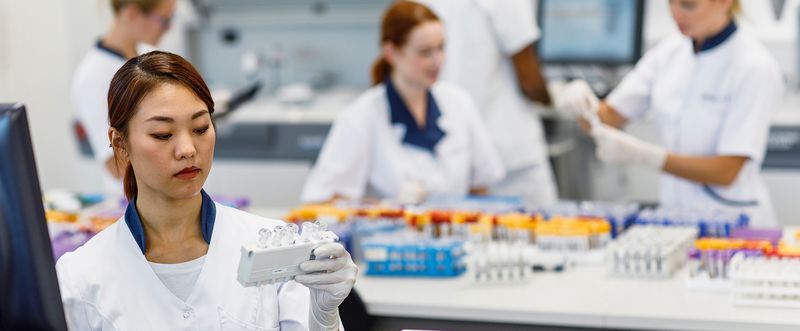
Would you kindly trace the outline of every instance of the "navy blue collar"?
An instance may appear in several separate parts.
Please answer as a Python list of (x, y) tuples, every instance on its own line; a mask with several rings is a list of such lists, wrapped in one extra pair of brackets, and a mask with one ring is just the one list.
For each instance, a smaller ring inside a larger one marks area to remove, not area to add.
[[(202, 200), (200, 218), (200, 226), (203, 239), (210, 244), (212, 234), (215, 222), (216, 214), (216, 208), (213, 200), (208, 196), (204, 190), (201, 190)], [(136, 242), (144, 255), (146, 251), (146, 247), (144, 231), (136, 206), (136, 196), (129, 203), (125, 213), (125, 221)]]
[(406, 128), (403, 142), (412, 145), (425, 149), (433, 153), (435, 147), (441, 139), (445, 136), (445, 132), (438, 126), (438, 119), (442, 115), (435, 100), (430, 91), (427, 92), (426, 119), (426, 124), (425, 128), (419, 128), (408, 108), (394, 87), (389, 77), (385, 80), (386, 92), (391, 115), (391, 124), (403, 124)]
[[(700, 45), (699, 50), (695, 48), (696, 53), (707, 51), (712, 49), (718, 46), (730, 38), (737, 30), (737, 26), (733, 19), (722, 31), (706, 40)], [(695, 45), (695, 41), (693, 40), (693, 46)]]
[(104, 51), (114, 56), (119, 58), (124, 61), (126, 61), (127, 60), (125, 56), (120, 52), (114, 49), (108, 47), (103, 44), (102, 39), (98, 39), (96, 46), (97, 49)]

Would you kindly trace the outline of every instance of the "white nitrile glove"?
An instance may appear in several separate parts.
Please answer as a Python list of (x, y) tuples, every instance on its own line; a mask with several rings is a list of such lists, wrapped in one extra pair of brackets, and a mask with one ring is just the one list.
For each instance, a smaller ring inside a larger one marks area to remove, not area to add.
[(300, 263), (300, 270), (310, 273), (295, 276), (295, 281), (309, 288), (311, 299), (311, 307), (309, 315), (309, 327), (311, 331), (324, 330), (338, 330), (340, 323), (338, 308), (350, 292), (355, 282), (358, 270), (350, 255), (340, 243), (328, 243), (316, 248), (313, 253), (317, 259)]
[(425, 201), (427, 197), (427, 190), (421, 182), (413, 180), (405, 180), (401, 185), (399, 193), (397, 197), (397, 201), (403, 204), (419, 204)]
[(667, 158), (668, 153), (664, 148), (641, 140), (631, 135), (604, 124), (593, 126), (591, 132), (597, 146), (596, 154), (598, 158), (604, 162), (614, 164), (633, 164), (646, 166), (657, 169), (662, 169)]
[(576, 118), (581, 118), (590, 119), (597, 114), (600, 102), (598, 98), (587, 82), (583, 80), (575, 80), (566, 84), (553, 92), (554, 100), (554, 105), (558, 110), (563, 111)]

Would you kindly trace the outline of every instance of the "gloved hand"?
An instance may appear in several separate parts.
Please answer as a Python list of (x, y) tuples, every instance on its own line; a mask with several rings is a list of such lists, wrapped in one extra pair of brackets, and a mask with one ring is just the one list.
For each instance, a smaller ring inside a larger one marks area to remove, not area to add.
[(413, 180), (405, 180), (401, 185), (400, 190), (397, 197), (397, 201), (403, 204), (417, 204), (421, 203), (425, 201), (427, 197), (427, 190), (421, 182)]
[(309, 326), (311, 331), (324, 330), (338, 330), (340, 322), (338, 307), (349, 294), (354, 284), (358, 270), (350, 255), (340, 243), (328, 243), (318, 247), (312, 252), (317, 259), (300, 263), (300, 270), (309, 273), (295, 276), (295, 281), (309, 288), (311, 299), (311, 306), (309, 318)]
[(604, 124), (593, 126), (591, 133), (597, 146), (596, 154), (599, 159), (607, 163), (616, 164), (633, 164), (646, 166), (661, 170), (666, 160), (668, 153), (664, 148), (641, 140), (631, 135)]
[(587, 82), (583, 80), (575, 80), (566, 84), (553, 92), (555, 108), (565, 112), (576, 118), (583, 118), (589, 120), (597, 114), (600, 102)]

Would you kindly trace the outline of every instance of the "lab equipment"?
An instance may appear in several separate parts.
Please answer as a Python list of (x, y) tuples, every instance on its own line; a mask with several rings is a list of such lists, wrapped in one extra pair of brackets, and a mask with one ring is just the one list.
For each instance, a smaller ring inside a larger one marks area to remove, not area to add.
[(650, 226), (634, 225), (619, 237), (609, 246), (607, 262), (610, 274), (617, 276), (649, 278), (669, 278), (677, 270), (683, 266), (687, 258), (686, 252), (691, 248), (699, 230), (693, 226)]
[(323, 244), (335, 242), (339, 239), (334, 233), (327, 230), (323, 223), (317, 223), (303, 222), (302, 227), (302, 233), (296, 224), (290, 222), (284, 226), (277, 226), (271, 230), (263, 228), (259, 230), (257, 241), (246, 243), (242, 246), (237, 280), (244, 286), (259, 286), (263, 284), (271, 284), (285, 282), (293, 279), (297, 275), (303, 273), (298, 266), (303, 262), (314, 259), (313, 250)]
[(534, 230), (536, 244), (540, 249), (545, 250), (575, 252), (582, 252), (604, 248), (611, 241), (611, 226), (609, 222), (601, 218), (579, 217), (564, 217), (556, 216), (546, 221), (538, 223)]
[(29, 330), (67, 330), (55, 268), (52, 249), (46, 225), (45, 216), (25, 107), (21, 104), (0, 104), (0, 308), (0, 329)]
[(688, 253), (688, 269), (689, 275), (686, 283), (687, 288), (714, 291), (725, 291), (730, 288), (729, 275), (731, 258), (740, 253), (750, 256), (764, 256), (773, 250), (774, 244), (768, 240), (731, 238), (702, 238), (695, 241), (694, 247)]
[(364, 260), (367, 267), (366, 274), (372, 276), (405, 276), (438, 277), (451, 277), (460, 275), (466, 270), (465, 253), (462, 240), (447, 237), (441, 238), (424, 238), (420, 233), (411, 231), (399, 234), (385, 235), (378, 235), (367, 239), (363, 242)]
[(779, 255), (755, 256), (741, 252), (733, 257), (730, 264), (730, 274), (733, 284), (731, 292), (731, 299), (734, 305), (741, 306), (775, 307), (786, 308), (800, 308), (800, 257), (784, 257)]
[(538, 57), (545, 63), (572, 64), (604, 64), (611, 65), (634, 64), (641, 56), (642, 33), (644, 10), (644, 0), (582, 0), (572, 1), (540, 0), (538, 12), (542, 35), (538, 45)]
[(608, 221), (611, 227), (611, 237), (615, 238), (635, 221), (640, 207), (638, 203), (632, 202), (614, 202), (592, 201), (577, 201), (563, 200), (551, 206), (536, 209), (536, 213), (541, 213), (545, 219), (549, 219), (555, 216), (571, 217), (601, 218)]
[(645, 225), (684, 226), (696, 226), (699, 231), (698, 235), (701, 237), (729, 237), (735, 229), (747, 227), (750, 219), (747, 214), (728, 210), (716, 210), (710, 209), (700, 210), (669, 208), (648, 208), (639, 212), (634, 224)]
[[(522, 281), (529, 280), (536, 265), (536, 270), (555, 269), (552, 265), (534, 264), (542, 260), (537, 258), (537, 250), (533, 244), (517, 241), (493, 241), (481, 245), (473, 246), (469, 253), (471, 262), (470, 266), (474, 281), (479, 282), (496, 282), (501, 281), (505, 282)], [(563, 271), (563, 262), (561, 265)]]

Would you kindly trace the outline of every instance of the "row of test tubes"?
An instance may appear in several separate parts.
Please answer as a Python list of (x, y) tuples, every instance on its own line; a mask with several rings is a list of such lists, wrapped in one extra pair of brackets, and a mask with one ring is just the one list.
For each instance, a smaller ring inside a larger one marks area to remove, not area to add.
[(686, 257), (686, 251), (691, 248), (697, 234), (697, 228), (690, 227), (643, 226), (639, 225), (630, 228), (618, 238), (609, 248), (610, 271), (613, 275), (652, 278), (664, 278), (669, 277), (684, 264)]

